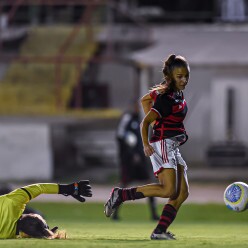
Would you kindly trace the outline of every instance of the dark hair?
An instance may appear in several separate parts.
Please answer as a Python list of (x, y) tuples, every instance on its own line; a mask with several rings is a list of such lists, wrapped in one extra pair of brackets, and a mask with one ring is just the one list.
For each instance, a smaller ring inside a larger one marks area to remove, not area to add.
[(36, 214), (23, 214), (21, 218), (18, 221), (18, 231), (20, 231), (26, 234), (31, 237), (36, 238), (48, 238), (53, 235), (53, 232), (49, 230), (49, 228), (46, 222), (40, 215)]
[(172, 72), (175, 67), (185, 67), (189, 72), (189, 65), (187, 61), (184, 57), (179, 55), (171, 54), (165, 61), (164, 63), (163, 70), (162, 69), (165, 79), (167, 78), (171, 80), (172, 80)]
[(190, 68), (188, 63), (186, 59), (183, 56), (179, 55), (172, 54), (168, 56), (168, 57), (164, 62), (164, 64), (162, 70), (164, 77), (164, 78), (163, 82), (159, 84), (154, 86), (150, 91), (157, 90), (164, 90), (164, 92), (167, 92), (172, 86), (173, 88), (174, 80), (172, 76), (172, 73), (175, 67), (183, 67), (187, 69), (190, 73)]

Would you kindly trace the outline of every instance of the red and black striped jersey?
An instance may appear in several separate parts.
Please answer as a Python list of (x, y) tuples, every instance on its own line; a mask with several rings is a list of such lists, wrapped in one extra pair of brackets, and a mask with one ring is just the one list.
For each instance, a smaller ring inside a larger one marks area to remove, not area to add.
[(157, 113), (158, 117), (153, 127), (153, 134), (149, 142), (155, 142), (162, 139), (167, 138), (171, 138), (183, 134), (187, 136), (184, 126), (183, 121), (187, 113), (187, 105), (183, 95), (182, 91), (178, 92), (170, 91), (164, 94), (159, 95), (155, 98), (155, 102), (151, 110)]

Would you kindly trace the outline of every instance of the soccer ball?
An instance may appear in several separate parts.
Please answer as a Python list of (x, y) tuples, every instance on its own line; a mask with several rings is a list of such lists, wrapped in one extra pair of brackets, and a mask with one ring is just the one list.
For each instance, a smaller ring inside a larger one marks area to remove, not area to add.
[(248, 207), (248, 185), (242, 182), (234, 182), (227, 187), (224, 193), (224, 201), (227, 207), (232, 210), (238, 212), (240, 212), (246, 210)]

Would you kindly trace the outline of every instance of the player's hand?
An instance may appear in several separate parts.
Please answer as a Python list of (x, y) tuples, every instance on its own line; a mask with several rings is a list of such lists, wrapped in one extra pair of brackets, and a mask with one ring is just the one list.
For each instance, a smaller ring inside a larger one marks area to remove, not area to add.
[(81, 202), (85, 202), (85, 198), (82, 196), (88, 197), (92, 197), (92, 192), (91, 187), (89, 183), (89, 180), (81, 180), (81, 181), (74, 183), (74, 193), (72, 194), (72, 198), (73, 197), (79, 201)]
[(153, 147), (152, 146), (148, 144), (149, 145), (144, 145), (144, 150), (145, 156), (149, 157), (150, 156), (155, 152)]
[(62, 194), (66, 196), (70, 195), (80, 202), (85, 202), (85, 198), (83, 197), (90, 197), (92, 196), (92, 192), (91, 187), (89, 183), (89, 180), (80, 180), (82, 181), (71, 183), (73, 184), (59, 184), (59, 194)]

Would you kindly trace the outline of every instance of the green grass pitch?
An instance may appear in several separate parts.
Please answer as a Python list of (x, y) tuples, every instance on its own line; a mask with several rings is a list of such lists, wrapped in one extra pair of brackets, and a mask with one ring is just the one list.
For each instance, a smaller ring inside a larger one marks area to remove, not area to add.
[[(0, 247), (28, 248), (71, 247), (98, 248), (138, 248), (183, 247), (202, 247), (206, 248), (225, 247), (248, 247), (248, 212), (236, 213), (227, 209), (224, 205), (208, 204), (209, 205), (186, 204), (182, 207), (175, 222), (174, 222), (169, 230), (176, 234), (177, 241), (151, 241), (149, 237), (153, 229), (156, 225), (156, 222), (150, 220), (149, 212), (147, 204), (123, 204), (120, 214), (121, 221), (114, 221), (105, 217), (103, 213), (103, 203), (87, 203), (83, 204), (77, 203), (44, 203), (36, 202), (29, 205), (43, 212), (50, 227), (57, 225), (63, 230), (67, 230), (68, 240), (45, 240), (29, 239), (7, 240), (0, 240)], [(158, 211), (163, 209), (161, 204)]]

